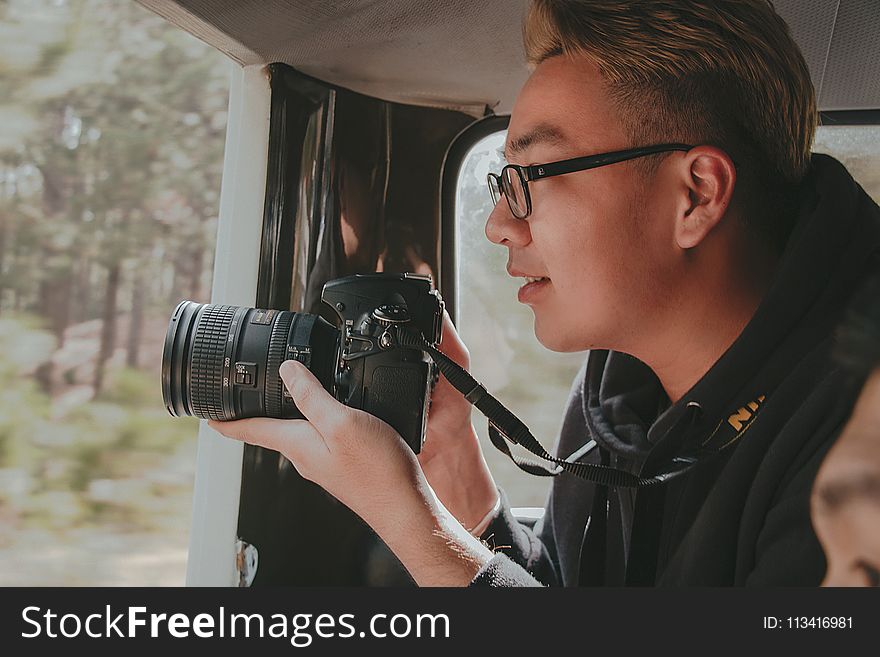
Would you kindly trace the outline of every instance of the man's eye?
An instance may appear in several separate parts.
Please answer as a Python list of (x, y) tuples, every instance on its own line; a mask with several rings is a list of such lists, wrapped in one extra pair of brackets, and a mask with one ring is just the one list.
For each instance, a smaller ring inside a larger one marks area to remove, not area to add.
[(865, 576), (869, 587), (880, 587), (880, 569), (864, 561), (859, 561), (856, 566)]

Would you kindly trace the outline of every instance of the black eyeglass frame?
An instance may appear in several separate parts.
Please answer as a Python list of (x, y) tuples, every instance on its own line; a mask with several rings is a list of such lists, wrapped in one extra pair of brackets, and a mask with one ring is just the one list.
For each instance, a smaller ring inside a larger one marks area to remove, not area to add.
[[(497, 204), (502, 193), (507, 199), (508, 205), (514, 217), (524, 219), (530, 215), (532, 207), (528, 183), (534, 181), (546, 178), (600, 167), (646, 156), (666, 152), (677, 151), (688, 152), (695, 146), (678, 143), (666, 143), (587, 156), (578, 157), (544, 164), (525, 166), (510, 164), (506, 165), (499, 174), (488, 173), (487, 180), (493, 203)], [(509, 169), (515, 171), (520, 181), (525, 196), (526, 212), (521, 217), (516, 212), (504, 185), (505, 171)], [(493, 179), (497, 187), (493, 188)], [(499, 190), (496, 198), (495, 189)]]

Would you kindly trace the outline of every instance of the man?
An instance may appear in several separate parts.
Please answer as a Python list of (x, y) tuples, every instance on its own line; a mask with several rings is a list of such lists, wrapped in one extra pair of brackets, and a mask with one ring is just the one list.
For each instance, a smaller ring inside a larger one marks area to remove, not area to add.
[(837, 358), (852, 376), (854, 388), (861, 390), (852, 415), (838, 440), (823, 463), (815, 481), (812, 505), (813, 523), (826, 555), (828, 566), (823, 586), (880, 586), (880, 271), (869, 280), (853, 304), (840, 334)]
[[(809, 520), (810, 489), (821, 459), (834, 440), (845, 416), (836, 403), (840, 375), (827, 356), (832, 327), (880, 241), (880, 211), (836, 161), (809, 153), (816, 121), (815, 96), (805, 64), (785, 26), (765, 0), (710, 3), (696, 2), (535, 0), (525, 21), (525, 46), (533, 71), (513, 109), (506, 145), (509, 166), (489, 181), (497, 204), (486, 224), (487, 238), (509, 250), (508, 273), (526, 279), (518, 298), (534, 310), (536, 336), (548, 348), (560, 351), (592, 350), (587, 364), (575, 381), (556, 453), (563, 458), (593, 440), (596, 446), (583, 459), (645, 476), (671, 471), (693, 456), (697, 466), (663, 484), (634, 489), (597, 486), (565, 473), (555, 480), (544, 519), (534, 531), (517, 524), (485, 465), (470, 420), (470, 406), (443, 381), (435, 391), (424, 450), (417, 461), (392, 429), (371, 415), (340, 406), (303, 367), (285, 363), (281, 374), (308, 421), (247, 420), (211, 425), (228, 436), (280, 450), (297, 468), (367, 520), (421, 585), (752, 585), (819, 584), (826, 565)], [(448, 323), (442, 349), (466, 367), (467, 353)]]

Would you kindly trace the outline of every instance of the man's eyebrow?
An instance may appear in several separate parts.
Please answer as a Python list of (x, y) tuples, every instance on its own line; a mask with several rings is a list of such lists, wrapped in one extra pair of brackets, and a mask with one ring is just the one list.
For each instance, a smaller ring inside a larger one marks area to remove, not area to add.
[(542, 123), (522, 135), (508, 140), (505, 148), (504, 155), (505, 159), (509, 161), (514, 156), (529, 147), (537, 143), (544, 143), (557, 144), (566, 140), (560, 129), (550, 124)]
[(880, 472), (868, 472), (860, 474), (854, 478), (832, 480), (822, 484), (816, 492), (820, 510), (824, 513), (831, 513), (838, 510), (847, 503), (856, 498), (860, 498), (880, 504)]

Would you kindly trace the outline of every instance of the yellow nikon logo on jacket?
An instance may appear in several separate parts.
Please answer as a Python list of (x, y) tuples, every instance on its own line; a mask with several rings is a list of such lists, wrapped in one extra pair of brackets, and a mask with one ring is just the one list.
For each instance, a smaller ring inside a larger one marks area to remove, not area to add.
[(727, 421), (733, 428), (737, 432), (741, 431), (746, 424), (750, 422), (759, 407), (765, 401), (765, 396), (762, 395), (754, 401), (749, 403), (745, 406), (740, 408), (737, 412), (729, 416)]

